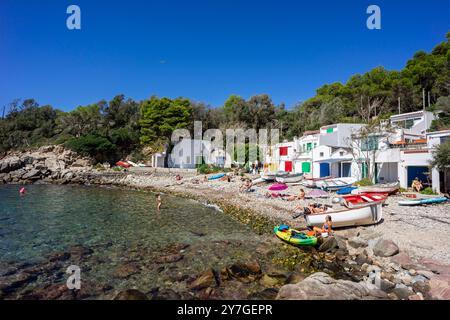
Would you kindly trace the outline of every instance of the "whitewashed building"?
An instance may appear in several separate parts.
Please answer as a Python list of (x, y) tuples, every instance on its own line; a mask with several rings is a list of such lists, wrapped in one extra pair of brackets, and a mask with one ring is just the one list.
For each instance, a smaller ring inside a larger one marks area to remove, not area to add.
[(196, 168), (200, 164), (204, 163), (220, 167), (227, 167), (231, 166), (232, 157), (221, 148), (215, 147), (210, 141), (190, 139), (183, 139), (175, 145), (169, 156), (169, 167), (175, 168), (192, 169)]

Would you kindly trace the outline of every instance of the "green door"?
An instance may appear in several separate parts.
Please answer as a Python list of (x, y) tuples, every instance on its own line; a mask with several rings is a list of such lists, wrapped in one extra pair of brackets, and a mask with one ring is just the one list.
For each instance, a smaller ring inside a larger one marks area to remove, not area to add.
[(368, 168), (367, 163), (363, 162), (362, 165), (362, 177), (363, 179), (368, 177)]
[(309, 162), (303, 162), (302, 165), (302, 172), (305, 173), (310, 173), (311, 171), (311, 163)]

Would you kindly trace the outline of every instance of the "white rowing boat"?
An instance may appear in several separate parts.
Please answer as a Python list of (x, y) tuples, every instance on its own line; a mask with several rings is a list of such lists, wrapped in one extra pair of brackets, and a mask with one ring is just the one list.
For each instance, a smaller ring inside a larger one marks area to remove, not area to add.
[(350, 177), (343, 177), (339, 178), (334, 178), (316, 182), (317, 187), (327, 191), (335, 191), (344, 188), (349, 187), (354, 183), (358, 180), (357, 179)]
[(371, 186), (364, 186), (360, 187), (357, 189), (352, 191), (352, 194), (365, 193), (388, 193), (389, 195), (394, 194), (398, 192), (400, 187), (400, 183), (398, 182), (394, 182), (392, 183), (378, 184)]
[(280, 183), (289, 184), (294, 183), (298, 183), (304, 179), (304, 174), (302, 173), (298, 174), (290, 174), (279, 176), (276, 177), (275, 180)]
[(370, 225), (375, 224), (381, 221), (382, 217), (382, 207), (381, 203), (378, 203), (370, 205), (364, 207), (329, 211), (322, 214), (315, 214), (305, 215), (305, 219), (308, 226), (322, 227), (325, 221), (327, 215), (331, 216), (332, 220), (332, 225), (334, 228), (354, 226), (359, 226)]
[(300, 182), (303, 186), (310, 188), (316, 188), (318, 183), (327, 179), (329, 179), (332, 177), (325, 177), (321, 178), (306, 178)]

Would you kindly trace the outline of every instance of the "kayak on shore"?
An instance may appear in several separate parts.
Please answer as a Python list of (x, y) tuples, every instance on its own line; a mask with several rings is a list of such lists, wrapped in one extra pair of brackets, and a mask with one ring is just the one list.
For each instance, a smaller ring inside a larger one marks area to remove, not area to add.
[(413, 200), (411, 200), (400, 201), (397, 203), (401, 206), (412, 206), (421, 205), (434, 204), (443, 203), (449, 201), (450, 199), (443, 197), (436, 197), (432, 198), (425, 198)]
[(216, 180), (221, 178), (225, 176), (225, 173), (222, 173), (218, 174), (208, 177), (208, 180)]
[(303, 232), (293, 229), (285, 225), (281, 225), (274, 228), (274, 231), (277, 237), (283, 241), (296, 246), (315, 246), (318, 240), (317, 237), (309, 235)]

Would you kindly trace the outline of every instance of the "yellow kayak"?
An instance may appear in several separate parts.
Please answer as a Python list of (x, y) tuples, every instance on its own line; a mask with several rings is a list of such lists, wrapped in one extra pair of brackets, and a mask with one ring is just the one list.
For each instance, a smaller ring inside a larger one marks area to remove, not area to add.
[(278, 238), (290, 244), (297, 246), (315, 246), (317, 243), (317, 237), (308, 235), (303, 232), (293, 229), (285, 225), (274, 227), (274, 231)]

